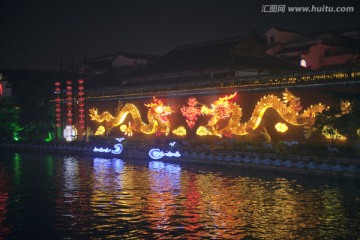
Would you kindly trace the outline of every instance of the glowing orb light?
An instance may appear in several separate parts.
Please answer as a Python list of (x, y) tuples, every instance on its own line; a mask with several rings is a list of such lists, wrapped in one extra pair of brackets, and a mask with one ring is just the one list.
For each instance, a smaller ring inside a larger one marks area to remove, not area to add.
[(186, 129), (182, 126), (181, 126), (176, 129), (172, 131), (175, 135), (181, 136), (185, 136), (187, 133)]
[(275, 127), (276, 130), (281, 133), (285, 133), (288, 129), (288, 126), (284, 123), (280, 123), (280, 122), (276, 124)]

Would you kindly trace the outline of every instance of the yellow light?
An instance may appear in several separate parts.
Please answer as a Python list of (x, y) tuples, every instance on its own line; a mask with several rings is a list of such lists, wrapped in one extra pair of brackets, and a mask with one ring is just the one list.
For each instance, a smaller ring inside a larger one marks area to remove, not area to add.
[(351, 103), (348, 101), (342, 101), (340, 106), (342, 114), (344, 115), (345, 114), (349, 114), (351, 111)]
[(133, 136), (133, 129), (130, 121), (128, 125), (129, 126), (123, 125), (121, 125), (120, 128), (121, 132), (125, 132), (123, 133), (128, 136)]
[(279, 123), (281, 122), (277, 123), (275, 126), (275, 129), (279, 132), (283, 133), (287, 131), (288, 130), (288, 126), (284, 123)]
[(210, 131), (205, 128), (204, 126), (201, 126), (197, 129), (196, 134), (200, 136), (212, 135)]
[(324, 138), (330, 139), (345, 140), (347, 139), (344, 135), (340, 134), (337, 130), (332, 128), (333, 127), (327, 126), (325, 126), (322, 131), (322, 135), (326, 137)]
[(103, 126), (99, 126), (99, 127), (95, 133), (93, 134), (96, 135), (103, 135), (105, 132), (105, 127)]
[(175, 135), (182, 136), (186, 136), (187, 132), (185, 128), (182, 126), (181, 126), (176, 129), (172, 131)]
[(158, 114), (160, 114), (164, 112), (164, 107), (163, 106), (159, 106), (155, 108), (155, 112)]

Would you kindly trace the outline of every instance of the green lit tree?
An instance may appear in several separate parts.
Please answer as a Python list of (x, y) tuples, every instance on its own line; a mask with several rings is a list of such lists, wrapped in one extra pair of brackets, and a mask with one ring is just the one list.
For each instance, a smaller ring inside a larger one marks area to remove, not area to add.
[(12, 99), (16, 102), (16, 126), (12, 127), (17, 129), (16, 135), (18, 139), (34, 141), (43, 141), (54, 135), (55, 131), (54, 120), (54, 108), (50, 102), (53, 92), (53, 82), (50, 73), (41, 71), (27, 71), (23, 70), (19, 71), (14, 71), (10, 70), (5, 72), (12, 87), (13, 93)]
[(20, 140), (20, 136), (21, 132), (23, 129), (20, 124), (20, 111), (19, 107), (16, 103), (11, 100), (7, 99), (2, 99), (0, 102), (0, 123), (1, 121), (0, 128), (0, 140), (3, 142), (7, 142), (16, 141)]

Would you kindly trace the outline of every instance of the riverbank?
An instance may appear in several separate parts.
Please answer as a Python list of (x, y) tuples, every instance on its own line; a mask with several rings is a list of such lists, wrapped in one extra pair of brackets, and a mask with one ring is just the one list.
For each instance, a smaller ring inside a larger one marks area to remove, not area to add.
[[(360, 161), (356, 158), (329, 157), (323, 158), (319, 158), (319, 156), (309, 156), (289, 154), (279, 154), (251, 151), (228, 150), (211, 149), (203, 148), (203, 149), (187, 147), (180, 148), (175, 149), (180, 153), (180, 157), (168, 156), (164, 155), (160, 157), (162, 161), (179, 163), (180, 162), (232, 166), (247, 169), (253, 169), (267, 171), (271, 171), (323, 176), (345, 178), (360, 178)], [(0, 143), (0, 149), (7, 151), (34, 151), (55, 152), (67, 154), (90, 155), (107, 158), (110, 157), (144, 159), (150, 159), (149, 154), (150, 146), (135, 145), (131, 146), (126, 145), (121, 149), (120, 153), (112, 153), (111, 147), (102, 147), (103, 151), (98, 151), (94, 152), (94, 149), (100, 149), (97, 143), (83, 143), (82, 142), (69, 144), (65, 143)], [(164, 150), (164, 152), (170, 152), (170, 150)]]

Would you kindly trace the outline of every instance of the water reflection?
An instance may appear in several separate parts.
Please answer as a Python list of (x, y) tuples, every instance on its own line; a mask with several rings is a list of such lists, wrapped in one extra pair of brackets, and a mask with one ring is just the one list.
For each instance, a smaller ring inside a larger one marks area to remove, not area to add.
[[(360, 234), (360, 191), (358, 182), (343, 182), (339, 184), (333, 181), (310, 181), (306, 178), (263, 177), (261, 171), (257, 175), (245, 176), (234, 171), (230, 174), (218, 167), (214, 169), (209, 168), (205, 171), (200, 165), (191, 168), (178, 164), (168, 163), (161, 161), (137, 162), (115, 158), (83, 158), (68, 156), (63, 158), (43, 156), (44, 161), (38, 160), (37, 164), (21, 164), (22, 154), (8, 161), (13, 173), (7, 181), (2, 181), (1, 176), (7, 176), (6, 172), (0, 172), (0, 235), (4, 232), (16, 232), (15, 224), (21, 223), (26, 226), (31, 220), (31, 215), (13, 214), (27, 207), (24, 203), (38, 200), (37, 196), (42, 194), (51, 197), (41, 197), (41, 207), (36, 209), (37, 213), (46, 219), (41, 222), (45, 225), (41, 233), (53, 238), (70, 239), (108, 238), (141, 239), (241, 239), (247, 237), (255, 239), (332, 239), (336, 238), (357, 239)], [(25, 188), (25, 182), (18, 180), (35, 171), (35, 167), (44, 171), (37, 170), (38, 178), (48, 180), (36, 182), (37, 195), (27, 193), (32, 188)], [(9, 192), (9, 182), (16, 183), (17, 189)], [(21, 199), (27, 199), (21, 201), (17, 198), (19, 189), (23, 190)], [(10, 215), (14, 224), (7, 224)]]
[(8, 225), (7, 223), (6, 225), (6, 218), (8, 210), (8, 197), (9, 199), (8, 193), (6, 189), (7, 182), (9, 177), (6, 173), (6, 169), (4, 165), (0, 162), (0, 237), (8, 235), (10, 233), (10, 229)]

